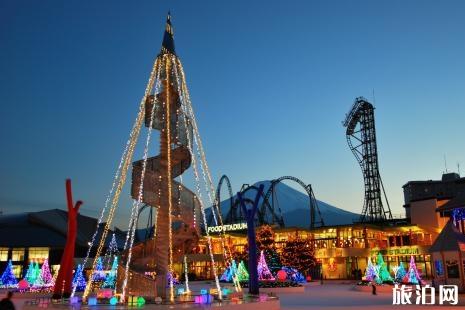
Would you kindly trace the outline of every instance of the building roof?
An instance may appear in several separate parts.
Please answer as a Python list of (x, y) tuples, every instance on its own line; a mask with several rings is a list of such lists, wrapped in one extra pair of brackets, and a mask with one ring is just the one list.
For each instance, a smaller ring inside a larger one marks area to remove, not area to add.
[(439, 212), (446, 211), (450, 211), (457, 208), (465, 208), (465, 191), (459, 191), (456, 196), (440, 207), (435, 211)]
[[(64, 247), (66, 242), (68, 211), (57, 209), (52, 209), (43, 211), (0, 216), (0, 246), (11, 247)], [(78, 223), (78, 230), (76, 240), (76, 245), (82, 247), (87, 247), (97, 227), (97, 219), (79, 214), (77, 219)], [(106, 241), (107, 245), (111, 240), (111, 234), (110, 233)], [(100, 233), (97, 236), (99, 239), (102, 229), (99, 229)]]
[(431, 252), (450, 251), (465, 251), (465, 235), (462, 233), (454, 226), (453, 221), (449, 220), (448, 222), (439, 235), (431, 247), (429, 251)]

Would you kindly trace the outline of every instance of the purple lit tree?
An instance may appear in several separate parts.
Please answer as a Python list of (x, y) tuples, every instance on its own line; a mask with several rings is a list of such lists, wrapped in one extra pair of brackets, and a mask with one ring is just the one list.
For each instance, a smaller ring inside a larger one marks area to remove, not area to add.
[(275, 280), (270, 270), (267, 265), (264, 254), (264, 253), (263, 249), (260, 254), (260, 258), (259, 259), (257, 268), (258, 274), (258, 279), (261, 280)]
[(40, 273), (39, 277), (35, 280), (34, 286), (39, 287), (49, 287), (54, 285), (54, 280), (50, 271), (49, 265), (48, 263), (48, 259), (45, 259), (41, 269), (40, 268)]
[(421, 278), (418, 271), (415, 262), (414, 257), (412, 254), (410, 261), (409, 268), (407, 273), (404, 277), (404, 282), (412, 284), (418, 284), (422, 282)]

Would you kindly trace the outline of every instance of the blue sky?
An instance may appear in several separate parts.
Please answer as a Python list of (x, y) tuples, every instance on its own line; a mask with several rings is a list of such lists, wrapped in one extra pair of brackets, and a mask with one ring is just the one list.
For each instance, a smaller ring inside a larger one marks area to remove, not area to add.
[(438, 179), (444, 170), (444, 154), (447, 158), (449, 170), (457, 170), (457, 161), (465, 167), (465, 143), (462, 137), (465, 108), (465, 2), (460, 1), (71, 1), (1, 1), (0, 6), (0, 101), (1, 109), (0, 136), (2, 143), (0, 155), (0, 209), (7, 213), (65, 207), (64, 178), (73, 178), (75, 196), (84, 200), (83, 213), (95, 216), (103, 204), (146, 83), (153, 59), (159, 51), (167, 10), (172, 12), (177, 52), (183, 63), (208, 160), (215, 182), (225, 173), (230, 177), (235, 191), (243, 184), (290, 174), (312, 184), (318, 199), (354, 212), (360, 212), (364, 194), (361, 172), (346, 143), (344, 127), (340, 124), (356, 96), (364, 96), (372, 100), (375, 93), (377, 137), (381, 173), (394, 214), (402, 212), (403, 196), (401, 186), (410, 180)]

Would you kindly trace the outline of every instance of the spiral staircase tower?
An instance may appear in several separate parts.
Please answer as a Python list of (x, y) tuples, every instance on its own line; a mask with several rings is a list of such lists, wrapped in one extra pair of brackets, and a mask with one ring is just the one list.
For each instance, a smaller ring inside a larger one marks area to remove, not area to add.
[[(173, 180), (182, 174), (190, 167), (192, 157), (189, 147), (192, 140), (192, 127), (190, 119), (181, 99), (184, 89), (183, 80), (180, 76), (182, 69), (181, 63), (176, 54), (175, 49), (170, 15), (168, 15), (161, 51), (157, 58), (158, 67), (157, 72), (159, 87), (155, 87), (157, 93), (149, 95), (145, 103), (145, 126), (159, 131), (159, 155), (147, 159), (144, 166), (144, 160), (140, 160), (133, 163), (131, 194), (134, 199), (138, 199), (143, 179), (142, 194), (142, 202), (156, 209), (157, 218), (154, 238), (132, 247), (132, 256), (130, 268), (132, 278), (139, 278), (128, 285), (130, 291), (141, 291), (140, 287), (144, 285), (143, 273), (149, 270), (156, 271), (156, 295), (166, 299), (167, 276), (174, 261), (196, 246), (200, 233), (199, 227), (196, 223), (197, 214), (200, 209), (200, 203), (195, 194), (179, 182)], [(127, 252), (122, 258), (127, 260)]]

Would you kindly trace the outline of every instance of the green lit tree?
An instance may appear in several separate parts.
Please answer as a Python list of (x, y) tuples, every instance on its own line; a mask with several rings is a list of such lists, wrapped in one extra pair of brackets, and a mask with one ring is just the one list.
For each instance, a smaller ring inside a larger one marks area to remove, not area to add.
[(35, 262), (31, 261), (28, 267), (25, 277), (26, 281), (30, 284), (28, 285), (32, 285), (34, 284), (36, 279), (36, 275), (35, 270), (34, 263)]
[(376, 280), (379, 284), (386, 282), (392, 282), (393, 280), (387, 268), (387, 266), (382, 257), (381, 253), (378, 253), (377, 260), (377, 264), (379, 267), (379, 271), (378, 276)]
[(244, 281), (248, 281), (249, 277), (249, 274), (245, 266), (244, 261), (241, 261), (237, 269), (237, 273), (236, 273), (238, 281), (242, 282)]

